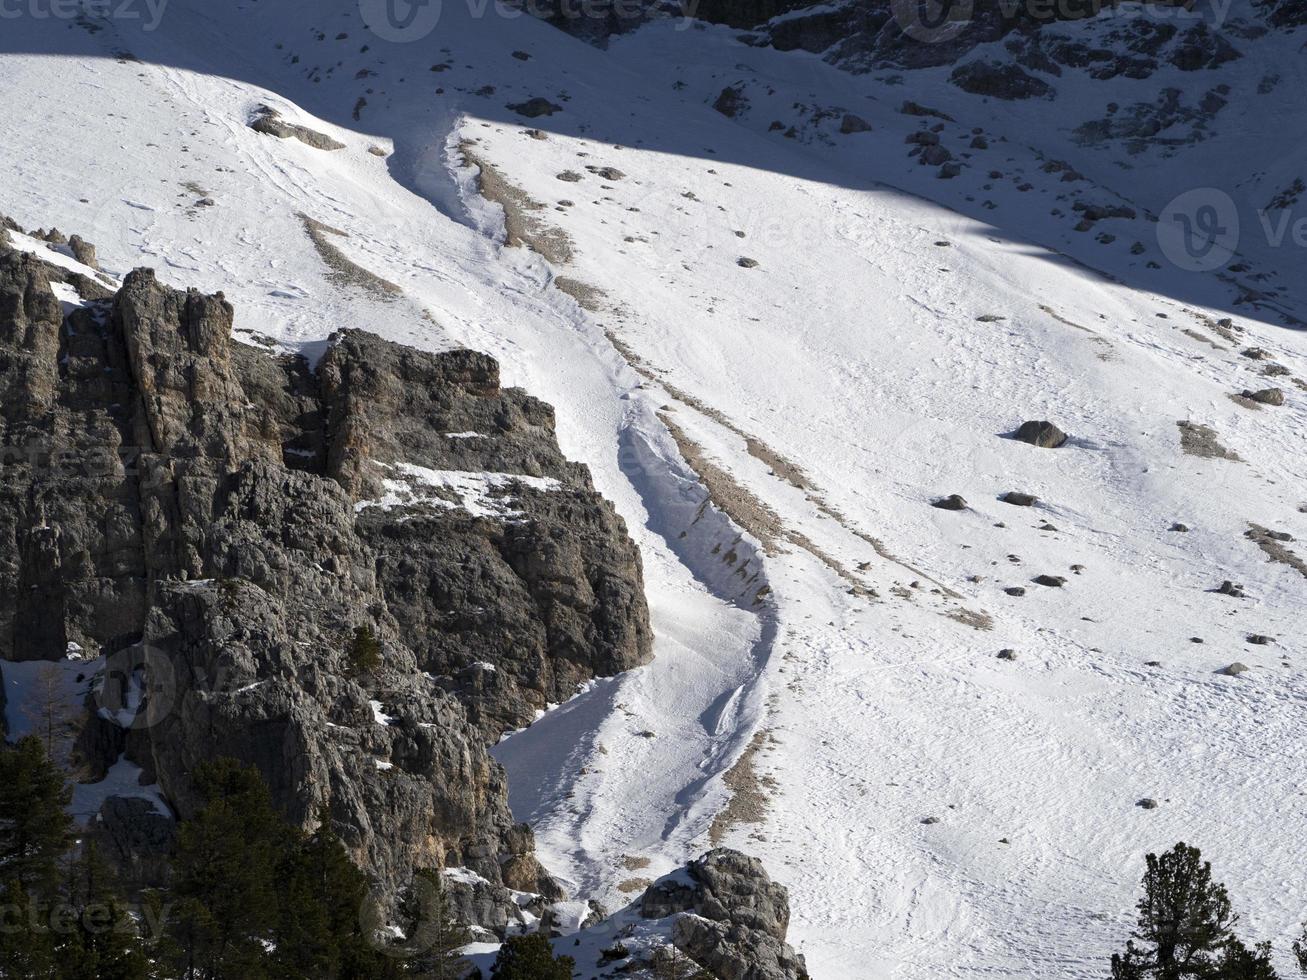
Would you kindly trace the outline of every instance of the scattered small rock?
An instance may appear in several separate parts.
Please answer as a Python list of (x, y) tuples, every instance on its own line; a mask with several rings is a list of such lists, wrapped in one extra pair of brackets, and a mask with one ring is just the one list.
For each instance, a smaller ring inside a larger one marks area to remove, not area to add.
[(872, 127), (868, 122), (856, 114), (846, 113), (842, 120), (839, 132), (845, 135), (870, 131)]
[(574, 183), (579, 182), (583, 179), (582, 175), (574, 171), (568, 170), (556, 174), (556, 179), (566, 182)]
[(282, 139), (293, 138), (313, 148), (328, 151), (335, 151), (346, 148), (344, 144), (323, 134), (303, 126), (286, 122), (274, 108), (266, 105), (260, 105), (255, 109), (248, 124), (251, 129), (259, 133)]
[(1248, 672), (1250, 668), (1246, 665), (1240, 662), (1234, 662), (1218, 672), (1227, 676), (1236, 677)]
[(1008, 648), (999, 651), (997, 655), (998, 659), (1010, 661), (1015, 661), (1017, 657), (1015, 650)]
[(1177, 522), (1170, 526), (1169, 531), (1176, 532), (1186, 533), (1190, 531), (1190, 529), (1187, 525)]
[(562, 110), (562, 107), (542, 97), (534, 97), (524, 102), (506, 105), (508, 109), (528, 118), (534, 118), (551, 115)]
[(932, 825), (940, 823), (940, 818), (936, 816), (927, 816), (929, 817), (922, 818), (920, 822), (924, 825)]
[(723, 89), (713, 103), (713, 108), (720, 113), (730, 118), (736, 118), (748, 105), (748, 99), (744, 96), (742, 88), (731, 86)]
[(967, 509), (968, 505), (964, 498), (957, 494), (952, 494), (946, 497), (938, 499), (932, 502), (932, 506), (939, 509), (954, 511), (959, 511)]
[(1225, 580), (1214, 592), (1236, 598), (1245, 598), (1246, 594), (1241, 584), (1234, 583), (1230, 580)]
[(1255, 391), (1247, 390), (1242, 391), (1241, 396), (1256, 403), (1278, 407), (1284, 404), (1285, 399), (1283, 390), (1273, 387)]
[(1027, 593), (1025, 587), (1015, 586), (1013, 587), (1007, 587), (1003, 590), (1007, 595), (1017, 597), (1023, 596)]
[(1003, 502), (1016, 506), (1029, 507), (1035, 505), (1038, 501), (1037, 497), (1027, 493), (1014, 491), (1010, 491), (1002, 495), (999, 499)]
[(73, 234), (70, 238), (68, 243), (75, 259), (82, 264), (98, 271), (99, 267), (95, 246), (83, 239), (78, 234)]
[(1248, 643), (1255, 645), (1270, 645), (1274, 643), (1274, 638), (1260, 634), (1251, 634), (1246, 637)]
[(759, 264), (757, 260), (747, 257), (741, 257), (737, 259), (737, 265), (743, 268), (756, 268)]
[(1156, 809), (1159, 805), (1155, 799), (1149, 798), (1143, 798), (1137, 801), (1136, 806), (1143, 809), (1149, 810)]
[(1043, 574), (1035, 577), (1032, 581), (1042, 586), (1053, 588), (1059, 588), (1064, 586), (1067, 580), (1063, 577)]
[(1068, 438), (1066, 434), (1050, 421), (1025, 421), (1013, 435), (1014, 439), (1042, 448), (1058, 448), (1065, 444)]

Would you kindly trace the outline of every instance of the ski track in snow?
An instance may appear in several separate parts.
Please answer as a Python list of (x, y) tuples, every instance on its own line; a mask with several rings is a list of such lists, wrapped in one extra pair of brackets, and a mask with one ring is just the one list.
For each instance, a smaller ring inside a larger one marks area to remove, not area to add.
[[(1258, 345), (1307, 378), (1307, 342), (1265, 316), (1235, 316), (1247, 333), (1218, 350), (1191, 338), (1231, 300), (1226, 284), (1144, 280), (1123, 247), (1108, 250), (1046, 213), (1062, 190), (1036, 153), (1080, 160), (1050, 104), (993, 107), (939, 83), (928, 90), (955, 119), (1003, 134), (1002, 167), (1021, 166), (1039, 201), (996, 187), (992, 214), (970, 173), (947, 183), (906, 157), (905, 89), (796, 56), (742, 47), (729, 31), (654, 24), (598, 52), (528, 18), (477, 23), (452, 6), (428, 43), (389, 46), (364, 32), (353, 4), (214, 5), (175, 0), (157, 33), (114, 21), (101, 32), (7, 20), (12, 50), (61, 51), (60, 57), (5, 54), (5, 214), (87, 237), (112, 275), (149, 263), (171, 284), (227, 292), (238, 326), (312, 355), (332, 329), (351, 324), (429, 350), (464, 344), (500, 358), (505, 378), (555, 405), (562, 449), (587, 464), (640, 543), (657, 639), (653, 665), (594, 683), (495, 750), (509, 771), (514, 812), (534, 825), (543, 862), (578, 895), (621, 906), (639, 886), (707, 848), (709, 827), (730, 796), (722, 781), (761, 726), (769, 733), (755, 762), (770, 801), (763, 823), (731, 827), (725, 841), (759, 856), (792, 893), (792, 938), (817, 978), (1096, 977), (1127, 934), (1144, 852), (1184, 840), (1200, 845), (1229, 887), (1250, 936), (1286, 950), (1305, 908), (1298, 854), (1307, 819), (1296, 773), (1302, 746), (1301, 576), (1244, 540), (1249, 521), (1304, 537), (1304, 394), (1290, 387), (1284, 408), (1250, 412), (1227, 396), (1260, 380), (1238, 349)], [(503, 210), (482, 198), (458, 147), (473, 139), (476, 154), (543, 208), (531, 214), (568, 234), (575, 255), (565, 268), (503, 243)], [(703, 458), (770, 508), (790, 534), (771, 554), (714, 506), (658, 413), (666, 412)], [(842, 144), (767, 136), (768, 119), (811, 93), (866, 115), (874, 130)], [(330, 282), (298, 214), (345, 232), (333, 245), (404, 293), (390, 302)], [(334, 154), (252, 133), (244, 122), (260, 101), (348, 145)], [(1176, 421), (1209, 423), (1245, 464), (1181, 455)], [(538, 141), (502, 104), (565, 91), (564, 109)], [(1128, 177), (1133, 201), (1156, 212), (1172, 190), (1164, 162), (1140, 160)], [(1052, 418), (1074, 438), (1066, 449), (1041, 451), (1001, 438), (1026, 418)], [(736, 78), (750, 79), (753, 114), (730, 122), (704, 105)], [(1193, 151), (1212, 174), (1233, 175), (1240, 133)], [(807, 490), (746, 444), (742, 432), (803, 469)], [(554, 286), (561, 275), (603, 291), (589, 311)], [(1099, 149), (1080, 168), (1111, 189), (1121, 172)], [(973, 505), (966, 513), (933, 510), (928, 500), (957, 491)], [(1227, 577), (1245, 583), (1249, 602), (1207, 593)], [(1252, 245), (1250, 260), (1285, 273), (1290, 259)], [(996, 501), (1008, 489), (1042, 498), (1031, 510)], [(949, 618), (965, 609), (993, 617), (988, 631)], [(1215, 672), (1235, 659), (1254, 668), (1237, 680)], [(1066, 576), (1062, 590), (1031, 584), (1035, 574)], [(363, 87), (373, 88), (358, 123), (348, 113)], [(1276, 646), (1247, 646), (1251, 632), (1275, 635)], [(585, 167), (618, 167), (623, 178), (606, 180)]]

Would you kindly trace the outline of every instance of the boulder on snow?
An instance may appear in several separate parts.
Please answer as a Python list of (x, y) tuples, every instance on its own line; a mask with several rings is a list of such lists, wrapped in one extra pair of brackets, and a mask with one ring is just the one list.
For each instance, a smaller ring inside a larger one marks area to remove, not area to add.
[(549, 116), (557, 112), (561, 111), (562, 107), (542, 97), (534, 97), (523, 102), (514, 104), (508, 104), (506, 108), (528, 118), (537, 118), (543, 116)]
[(260, 105), (253, 114), (248, 124), (251, 129), (259, 133), (282, 139), (294, 138), (315, 149), (334, 151), (346, 148), (344, 144), (312, 129), (288, 122), (281, 118), (278, 111), (267, 105)]
[(1229, 665), (1218, 672), (1227, 676), (1236, 677), (1248, 672), (1250, 668), (1246, 665), (1240, 662), (1234, 662)]
[(1032, 580), (1037, 584), (1051, 588), (1059, 588), (1065, 585), (1066, 581), (1065, 577), (1042, 574)]
[(1038, 502), (1038, 498), (1034, 495), (1022, 492), (1015, 491), (1011, 491), (1002, 495), (999, 499), (1003, 502), (1016, 506), (1029, 507), (1034, 505)]
[(952, 159), (952, 153), (946, 148), (938, 144), (926, 145), (920, 156), (920, 162), (924, 165), (936, 166), (944, 164)]
[(840, 133), (846, 135), (857, 133), (870, 131), (872, 127), (864, 118), (852, 113), (846, 113), (843, 118), (840, 127)]
[(1068, 437), (1060, 428), (1049, 420), (1023, 422), (1013, 435), (1014, 439), (1042, 448), (1057, 448), (1063, 446), (1067, 441)]
[(671, 933), (674, 946), (716, 976), (753, 980), (796, 980), (807, 975), (804, 960), (785, 941), (789, 920), (788, 893), (784, 887), (771, 881), (760, 861), (732, 849), (718, 848), (652, 885), (640, 899), (640, 914), (646, 919), (660, 919), (675, 916)]
[(1020, 100), (1035, 97), (1043, 97), (1054, 91), (1047, 83), (1029, 74), (1015, 64), (983, 60), (978, 60), (956, 67), (950, 76), (949, 82), (970, 93), (1006, 100)]
[(723, 89), (713, 103), (713, 108), (720, 113), (730, 118), (734, 118), (741, 114), (748, 106), (748, 100), (742, 89), (736, 86), (731, 86)]
[(99, 266), (95, 246), (84, 240), (80, 235), (74, 234), (70, 238), (68, 244), (76, 261), (94, 270), (99, 270)]
[(1273, 387), (1254, 391), (1245, 389), (1240, 396), (1257, 403), (1273, 406), (1283, 406), (1285, 399), (1284, 392), (1278, 388)]
[(964, 498), (957, 494), (953, 494), (933, 501), (931, 506), (940, 509), (954, 511), (959, 511), (967, 509), (968, 505)]

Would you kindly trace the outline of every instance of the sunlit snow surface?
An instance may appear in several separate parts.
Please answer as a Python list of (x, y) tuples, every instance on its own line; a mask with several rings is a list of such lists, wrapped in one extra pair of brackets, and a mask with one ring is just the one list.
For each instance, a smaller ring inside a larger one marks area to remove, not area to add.
[[(223, 291), (236, 308), (238, 337), (257, 332), (316, 357), (332, 330), (353, 325), (426, 349), (468, 345), (500, 358), (505, 379), (554, 404), (563, 451), (586, 463), (640, 545), (658, 645), (652, 666), (595, 685), (500, 745), (516, 814), (534, 825), (542, 859), (576, 894), (619, 909), (640, 886), (709, 847), (708, 828), (729, 795), (721, 779), (760, 728), (768, 732), (754, 761), (770, 802), (764, 823), (728, 828), (724, 841), (760, 856), (792, 895), (791, 937), (817, 978), (1098, 977), (1128, 933), (1144, 853), (1184, 840), (1201, 846), (1230, 890), (1250, 939), (1272, 939), (1282, 957), (1304, 918), (1301, 659), (1305, 577), (1244, 538), (1251, 523), (1305, 538), (1304, 391), (1239, 353), (1252, 346), (1307, 380), (1307, 343), (1273, 312), (1231, 307), (1237, 287), (1166, 265), (1146, 222), (1115, 225), (1112, 245), (1071, 229), (1070, 206), (1096, 182), (1155, 215), (1193, 172), (1263, 202), (1290, 177), (1305, 72), (1290, 34), (1240, 42), (1251, 53), (1218, 71), (1096, 83), (1072, 69), (1056, 81), (1059, 99), (1001, 106), (961, 94), (938, 72), (846, 75), (810, 56), (747, 48), (729, 30), (653, 25), (597, 51), (527, 17), (477, 19), (448, 3), (435, 34), (401, 45), (368, 34), (352, 1), (231, 4), (173, 0), (157, 32), (119, 20), (92, 34), (68, 22), (5, 21), (1, 210), (28, 228), (55, 226), (93, 241), (111, 275), (147, 263), (172, 285)], [(1217, 117), (1208, 140), (1177, 157), (1075, 147), (1069, 132), (1081, 121), (1189, 81), (1230, 84), (1237, 113)], [(714, 465), (770, 507), (787, 534), (766, 556), (712, 513), (659, 412)], [(501, 244), (503, 212), (476, 196), (475, 169), (459, 162), (463, 145), (541, 206), (530, 213), (572, 240), (565, 266)], [(909, 158), (905, 138), (923, 122), (896, 111), (906, 97), (945, 109), (951, 146), (982, 125), (992, 146), (951, 181)], [(347, 234), (333, 242), (352, 261), (404, 290), (388, 302), (334, 280), (304, 233), (300, 212)], [(252, 133), (244, 122), (259, 102), (347, 144), (334, 154)], [(1182, 455), (1176, 422), (1209, 424), (1243, 462)], [(1042, 451), (1002, 438), (1024, 420), (1046, 417), (1073, 436), (1067, 448)], [(849, 137), (805, 122), (795, 103), (859, 112), (874, 128)], [(1288, 282), (1303, 256), (1254, 240), (1247, 261)], [(500, 499), (481, 474), (436, 479), (472, 509)], [(754, 103), (737, 121), (710, 110), (720, 88), (742, 82)], [(756, 604), (723, 555), (758, 563), (770, 592)], [(1228, 396), (1275, 383), (1286, 405), (1253, 411)], [(605, 291), (588, 311), (553, 285), (558, 275)], [(1047, 158), (1072, 159), (1091, 180), (1082, 188), (1042, 169)], [(540, 95), (563, 109), (526, 121), (504, 107)], [(1245, 332), (1226, 340), (1203, 319), (1230, 316)], [(937, 511), (930, 500), (960, 492), (971, 511)], [(1283, 78), (1267, 97), (1252, 97), (1270, 63)], [(1227, 578), (1244, 584), (1247, 601), (1209, 593)], [(1011, 489), (1041, 498), (1030, 510), (996, 500)], [(1238, 679), (1216, 673), (1236, 659), (1253, 668)], [(1031, 583), (1041, 573), (1068, 579), (1060, 590)], [(637, 374), (605, 333), (644, 363)]]

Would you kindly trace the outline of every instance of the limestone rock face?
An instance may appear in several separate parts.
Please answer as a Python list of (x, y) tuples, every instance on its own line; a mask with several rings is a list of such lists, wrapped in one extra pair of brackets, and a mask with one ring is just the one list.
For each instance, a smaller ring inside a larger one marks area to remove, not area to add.
[(718, 848), (691, 862), (684, 871), (655, 883), (642, 896), (640, 910), (644, 918), (659, 919), (674, 916), (672, 939), (677, 948), (717, 976), (736, 980), (798, 980), (807, 976), (803, 959), (785, 941), (789, 920), (788, 894), (784, 887), (771, 881), (760, 861), (732, 849)]
[[(467, 867), (500, 899), (508, 888), (557, 897), (560, 891), (536, 861), (530, 829), (511, 820), (503, 772), (487, 750), (505, 729), (525, 725), (544, 704), (571, 696), (579, 683), (648, 661), (652, 642), (638, 553), (619, 515), (595, 492), (587, 470), (561, 456), (549, 407), (518, 391), (502, 390), (494, 359), (473, 352), (425, 353), (352, 330), (339, 333), (317, 366), (238, 344), (231, 339), (232, 308), (222, 297), (167, 289), (148, 269), (132, 272), (112, 299), (92, 300), (65, 319), (49, 285), (50, 266), (0, 245), (0, 504), (0, 661), (60, 659), (74, 642), (105, 670), (77, 745), (91, 771), (102, 774), (120, 756), (138, 765), (183, 820), (196, 809), (190, 775), (197, 764), (225, 755), (259, 768), (286, 817), (309, 828), (323, 811), (384, 894), (393, 896), (419, 867)], [(137, 885), (158, 877), (167, 829), (136, 820), (139, 801), (114, 797), (107, 804), (101, 833)], [(482, 899), (488, 929), (518, 921), (519, 913)], [(356, 653), (361, 630), (381, 653), (377, 664)]]

